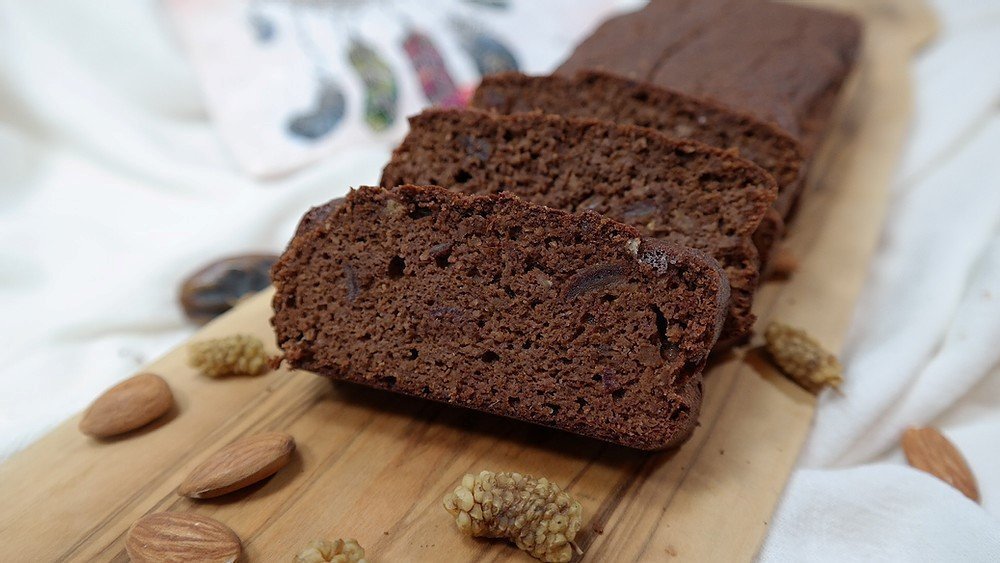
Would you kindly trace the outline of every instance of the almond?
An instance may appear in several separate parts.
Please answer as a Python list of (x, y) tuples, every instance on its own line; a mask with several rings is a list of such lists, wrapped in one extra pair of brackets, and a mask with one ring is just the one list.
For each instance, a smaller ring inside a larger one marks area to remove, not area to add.
[(942, 434), (934, 428), (908, 428), (903, 435), (901, 445), (908, 462), (912, 467), (928, 473), (946, 482), (974, 501), (979, 503), (980, 497), (976, 480), (965, 459), (956, 447)]
[(209, 498), (219, 496), (247, 486), (274, 474), (288, 463), (295, 448), (294, 439), (286, 433), (270, 432), (247, 437), (232, 443), (215, 453), (194, 469), (178, 488), (178, 494), (193, 498)]
[(170, 512), (162, 512), (148, 515), (136, 521), (128, 531), (125, 542), (125, 549), (131, 561), (139, 563), (161, 563), (186, 561), (212, 563), (233, 563), (241, 556), (241, 542), (239, 537), (227, 526), (211, 518), (192, 513)]
[(173, 396), (167, 383), (160, 377), (151, 373), (142, 373), (126, 380), (107, 390), (91, 404), (85, 412), (79, 424), (80, 431), (89, 436), (100, 438), (110, 437), (142, 427), (168, 412), (174, 404)]

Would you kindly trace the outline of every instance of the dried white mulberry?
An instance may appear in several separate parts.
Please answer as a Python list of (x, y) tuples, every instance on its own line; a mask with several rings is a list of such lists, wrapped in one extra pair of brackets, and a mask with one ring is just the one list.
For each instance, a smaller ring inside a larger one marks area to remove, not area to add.
[(258, 375), (268, 370), (269, 358), (264, 349), (263, 344), (258, 338), (247, 335), (234, 335), (228, 337), (192, 343), (188, 346), (189, 356), (189, 364), (198, 369), (205, 375), (212, 377), (219, 377), (233, 375)]
[(508, 539), (536, 558), (546, 562), (568, 562), (572, 557), (575, 546), (572, 542), (580, 528), (582, 519), (582, 506), (555, 484), (544, 478), (537, 479), (520, 473), (482, 471), (477, 477), (467, 473), (455, 490), (444, 497), (444, 507), (455, 517), (458, 528), (470, 536)]
[(828, 386), (839, 388), (843, 381), (842, 375), (843, 369), (838, 359), (802, 330), (777, 322), (772, 322), (765, 331), (766, 348), (782, 372), (805, 389), (815, 393)]
[(333, 541), (325, 540), (313, 540), (294, 558), (294, 563), (367, 563), (364, 550), (355, 539), (342, 540), (338, 539)]

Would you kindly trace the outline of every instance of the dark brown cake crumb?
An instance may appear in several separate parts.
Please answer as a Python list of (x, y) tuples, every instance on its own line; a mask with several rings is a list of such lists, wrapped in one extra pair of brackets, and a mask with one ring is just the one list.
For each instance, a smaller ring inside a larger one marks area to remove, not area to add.
[(751, 162), (697, 142), (670, 138), (648, 129), (589, 120), (568, 119), (534, 113), (503, 116), (472, 110), (428, 110), (410, 119), (410, 132), (383, 171), (382, 185), (421, 184), (444, 184), (460, 192), (476, 194), (510, 192), (535, 203), (568, 211), (593, 210), (640, 229), (641, 234), (708, 252), (723, 265), (732, 288), (730, 314), (720, 340), (726, 346), (747, 337), (755, 320), (750, 308), (758, 279), (758, 256), (751, 237), (773, 202), (777, 188), (772, 177)]
[(703, 253), (644, 238), (636, 230), (589, 211), (574, 215), (524, 202), (511, 195), (469, 197), (437, 187), (405, 186), (393, 189), (363, 188), (351, 193), (342, 204), (327, 207), (328, 214), (312, 213), (313, 222), (300, 230), (272, 272), (276, 288), (273, 323), (280, 347), (291, 366), (336, 378), (530, 421), (638, 448), (661, 449), (681, 442), (695, 426), (702, 394), (701, 371), (718, 334), (729, 296), (725, 277), (715, 261)]
[(472, 107), (506, 114), (536, 111), (573, 118), (591, 118), (651, 128), (671, 137), (688, 138), (722, 149), (731, 150), (768, 171), (778, 183), (780, 193), (774, 204), (782, 217), (788, 212), (790, 193), (799, 185), (803, 156), (799, 142), (777, 127), (748, 114), (744, 114), (708, 100), (667, 89), (639, 80), (600, 71), (584, 71), (573, 75), (529, 76), (518, 73), (504, 73), (485, 77), (475, 92), (471, 102)]

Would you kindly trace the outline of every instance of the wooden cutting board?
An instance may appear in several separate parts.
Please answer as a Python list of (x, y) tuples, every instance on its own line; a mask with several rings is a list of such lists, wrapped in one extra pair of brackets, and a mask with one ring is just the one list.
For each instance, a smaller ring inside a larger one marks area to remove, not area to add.
[[(227, 523), (243, 539), (247, 561), (288, 561), (309, 539), (356, 537), (374, 561), (532, 560), (503, 542), (473, 540), (460, 535), (440, 502), (465, 473), (483, 469), (512, 470), (546, 476), (569, 489), (585, 507), (585, 525), (577, 539), (588, 561), (649, 561), (675, 557), (693, 561), (751, 560), (761, 544), (771, 516), (811, 424), (816, 400), (769, 368), (755, 352), (738, 351), (716, 363), (708, 373), (701, 424), (689, 442), (673, 452), (649, 455), (504, 419), (364, 389), (339, 387), (309, 373), (280, 371), (254, 378), (207, 379), (185, 366), (186, 352), (178, 348), (147, 367), (170, 381), (179, 405), (165, 420), (116, 440), (97, 442), (78, 433), (76, 416), (0, 466), (0, 537), (5, 561), (126, 560), (122, 542), (127, 528), (142, 515), (156, 511), (195, 511)], [(762, 327), (771, 317), (804, 327), (833, 350), (839, 349), (878, 237), (892, 172), (910, 116), (907, 65), (912, 53), (934, 32), (933, 16), (912, 0), (827, 0), (862, 15), (869, 26), (862, 64), (811, 181), (811, 190), (788, 241), (802, 265), (791, 281), (765, 284), (756, 301)], [(239, 437), (267, 430), (283, 430), (295, 436), (299, 448), (292, 464), (267, 482), (216, 500), (197, 502), (178, 497), (173, 491), (187, 473), (215, 450)], [(270, 292), (264, 292), (203, 329), (193, 340), (249, 332), (274, 345), (268, 322)]]

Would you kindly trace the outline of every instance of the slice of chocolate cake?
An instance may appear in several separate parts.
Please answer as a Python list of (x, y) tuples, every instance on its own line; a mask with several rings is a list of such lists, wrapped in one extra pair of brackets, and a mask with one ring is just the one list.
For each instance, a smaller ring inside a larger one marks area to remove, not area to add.
[(768, 171), (776, 179), (779, 189), (774, 205), (776, 213), (765, 217), (755, 238), (761, 257), (767, 257), (773, 241), (780, 237), (783, 229), (782, 219), (787, 215), (801, 184), (800, 171), (804, 162), (800, 143), (776, 126), (748, 114), (735, 111), (714, 102), (658, 87), (643, 81), (600, 71), (584, 71), (572, 76), (529, 76), (518, 73), (506, 73), (484, 77), (470, 104), (477, 108), (507, 114), (537, 111), (566, 117), (599, 119), (651, 128), (672, 137), (689, 138), (718, 148), (732, 150)]
[(776, 188), (773, 178), (758, 166), (733, 154), (689, 140), (673, 139), (646, 128), (621, 126), (605, 121), (567, 119), (535, 113), (503, 116), (475, 110), (428, 110), (410, 119), (410, 131), (383, 172), (382, 185), (439, 184), (464, 193), (513, 193), (532, 202), (567, 211), (593, 210), (640, 229), (641, 234), (705, 251), (716, 258), (727, 272), (732, 291), (729, 315), (720, 342), (727, 346), (749, 335), (754, 319), (751, 310), (753, 294), (758, 282), (758, 259), (751, 237), (774, 200)]
[(639, 231), (592, 212), (570, 214), (526, 202), (511, 195), (468, 196), (436, 187), (405, 186), (389, 189), (367, 187), (351, 192), (344, 201), (312, 211), (271, 273), (275, 286), (273, 326), (286, 361), (293, 367), (344, 380), (542, 424), (636, 448), (652, 450), (673, 446), (685, 438), (696, 424), (702, 393), (701, 371), (718, 334), (729, 294), (726, 279), (715, 260), (700, 252), (641, 237)]

